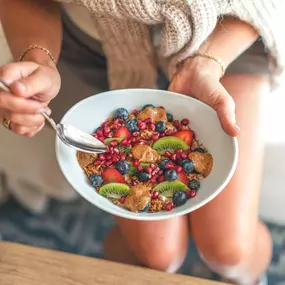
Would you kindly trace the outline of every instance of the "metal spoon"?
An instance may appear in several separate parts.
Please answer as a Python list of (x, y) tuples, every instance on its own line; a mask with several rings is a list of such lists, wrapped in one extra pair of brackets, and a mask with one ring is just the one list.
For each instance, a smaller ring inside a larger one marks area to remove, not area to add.
[[(91, 153), (101, 153), (106, 152), (106, 145), (91, 135), (71, 125), (67, 124), (56, 124), (54, 120), (45, 112), (41, 112), (41, 113), (56, 132), (57, 135), (61, 140), (64, 143), (68, 146), (81, 151)], [(7, 92), (11, 92), (10, 88), (2, 81), (0, 79), (0, 88)]]

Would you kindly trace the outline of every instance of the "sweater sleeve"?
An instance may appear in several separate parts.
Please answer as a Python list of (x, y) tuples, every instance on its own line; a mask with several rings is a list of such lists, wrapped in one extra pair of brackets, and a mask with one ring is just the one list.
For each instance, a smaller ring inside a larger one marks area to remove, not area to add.
[(285, 26), (285, 0), (220, 0), (219, 6), (222, 9), (221, 14), (234, 16), (252, 25), (259, 33), (270, 56), (270, 67), (274, 77), (279, 76), (283, 73), (285, 64), (285, 41), (282, 35), (282, 30)]

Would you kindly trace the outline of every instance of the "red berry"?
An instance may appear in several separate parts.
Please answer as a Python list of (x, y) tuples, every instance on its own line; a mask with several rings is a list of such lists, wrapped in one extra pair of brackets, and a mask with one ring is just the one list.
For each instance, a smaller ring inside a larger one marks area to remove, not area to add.
[(167, 169), (174, 168), (174, 164), (171, 162), (167, 162), (165, 165), (166, 170)]
[(115, 148), (114, 148), (113, 152), (116, 154), (119, 154), (120, 153), (119, 149)]
[(158, 175), (163, 175), (164, 171), (163, 173), (163, 170), (159, 170)]
[(181, 149), (177, 149), (176, 152), (176, 154), (182, 154), (183, 152), (183, 150)]
[(133, 135), (132, 133), (133, 137), (138, 137), (140, 133), (137, 131), (138, 132), (133, 132)]
[(106, 160), (111, 160), (112, 158), (112, 156), (110, 155), (106, 155)]
[(135, 160), (134, 159), (133, 164), (135, 167), (139, 166), (139, 161), (137, 160)]
[(157, 175), (159, 172), (160, 171), (159, 168), (157, 168), (152, 171), (152, 175)]
[(107, 121), (103, 123), (102, 126), (104, 128), (108, 126), (109, 124), (109, 122)]
[(191, 198), (191, 190), (186, 190), (185, 192), (188, 198)]
[(182, 159), (186, 159), (187, 158), (187, 154), (186, 153), (182, 153), (181, 156)]
[(128, 140), (127, 139), (123, 139), (121, 142), (121, 145), (124, 146), (128, 144)]
[(146, 127), (146, 123), (141, 121), (138, 121), (138, 127), (140, 130), (144, 130)]
[(111, 131), (109, 127), (107, 126), (103, 128), (103, 131), (105, 135), (110, 133)]
[(122, 196), (119, 201), (120, 201), (121, 204), (124, 204), (125, 200), (125, 196)]
[(137, 168), (139, 171), (143, 171), (143, 167), (140, 165), (138, 165)]
[(148, 127), (150, 131), (154, 131), (155, 129), (155, 125), (152, 123), (151, 122), (148, 126)]
[(128, 142), (126, 145), (126, 147), (130, 147), (131, 145), (132, 144)]
[(157, 191), (153, 191), (152, 193), (152, 197), (150, 198), (154, 199), (157, 199), (159, 196), (159, 192)]
[(172, 152), (167, 151), (165, 152), (165, 156), (169, 158), (169, 156), (170, 158), (172, 154), (170, 153)]
[(176, 166), (175, 169), (178, 173), (182, 171), (184, 169), (180, 166)]
[(120, 160), (125, 160), (126, 158), (126, 156), (123, 152), (120, 156)]
[(187, 119), (183, 119), (182, 121), (181, 119), (181, 124), (185, 126), (187, 126), (189, 124), (189, 120)]
[(120, 121), (120, 118), (116, 118), (118, 119), (115, 119), (114, 124), (116, 124), (120, 123), (121, 119)]
[(174, 120), (173, 124), (175, 127), (175, 128), (179, 129), (180, 127), (180, 122), (178, 120)]
[(104, 142), (105, 138), (104, 140), (104, 137), (98, 137), (98, 141), (99, 140), (102, 142)]
[(111, 166), (112, 165), (112, 161), (110, 160), (106, 162), (106, 166)]
[(136, 142), (136, 138), (135, 137), (131, 137), (129, 140), (130, 143), (132, 143)]
[(115, 156), (112, 158), (112, 162), (115, 163), (119, 161), (120, 159), (117, 157)]
[(118, 141), (114, 140), (110, 142), (110, 146), (114, 147), (118, 145)]
[(171, 211), (173, 209), (173, 205), (172, 204), (174, 203), (168, 203), (165, 207), (166, 212), (167, 211)]
[(152, 174), (152, 169), (149, 165), (147, 168), (146, 166), (146, 172), (150, 174), (151, 172)]
[(171, 158), (174, 162), (177, 158), (177, 155), (176, 154), (172, 154)]
[(111, 132), (106, 136), (109, 138), (110, 138), (114, 137), (114, 133), (112, 132)]
[(159, 134), (153, 134), (152, 136), (152, 140), (155, 141), (159, 139)]
[(135, 110), (132, 111), (132, 114), (136, 115), (140, 112), (139, 111), (135, 109)]
[(157, 182), (155, 177), (152, 177), (151, 180), (151, 182), (155, 184)]
[(173, 130), (167, 130), (165, 134), (168, 136), (170, 136), (173, 132)]
[(191, 190), (190, 197), (192, 198), (196, 196), (197, 192), (196, 190)]
[(94, 138), (98, 138), (98, 135), (96, 133), (92, 135)]
[(104, 154), (100, 154), (99, 157), (99, 158), (101, 161), (105, 161), (106, 160), (106, 156)]
[(165, 180), (164, 176), (159, 176), (158, 179), (159, 184), (160, 183), (164, 181)]
[(147, 119), (146, 120), (145, 118), (144, 123), (148, 124), (152, 122), (152, 119), (150, 118)]
[(95, 166), (97, 166), (101, 164), (102, 162), (100, 160), (96, 160), (94, 163)]
[(165, 109), (165, 107), (161, 106), (159, 108), (163, 109), (164, 111)]
[(150, 166), (152, 169), (156, 169), (157, 168), (155, 164), (152, 163)]
[(98, 129), (96, 133), (97, 133), (98, 136), (103, 136), (103, 130), (102, 129)]

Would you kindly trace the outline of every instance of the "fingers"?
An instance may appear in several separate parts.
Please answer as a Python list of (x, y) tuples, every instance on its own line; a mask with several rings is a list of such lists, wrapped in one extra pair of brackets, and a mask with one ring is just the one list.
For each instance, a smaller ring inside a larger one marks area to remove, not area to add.
[(44, 123), (37, 127), (33, 128), (31, 128), (20, 125), (13, 123), (11, 123), (11, 130), (15, 133), (22, 136), (31, 137), (35, 136), (37, 133), (41, 131), (45, 124), (46, 123)]

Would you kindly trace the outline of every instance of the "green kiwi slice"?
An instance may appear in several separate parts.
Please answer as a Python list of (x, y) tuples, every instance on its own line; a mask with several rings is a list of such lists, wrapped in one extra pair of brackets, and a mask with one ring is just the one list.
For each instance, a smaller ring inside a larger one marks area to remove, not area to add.
[(113, 141), (116, 141), (120, 143), (123, 139), (121, 138), (106, 138), (104, 141), (104, 143), (108, 145), (109, 144)]
[[(131, 147), (128, 147), (119, 145), (118, 147), (119, 151), (127, 154), (131, 152)], [(121, 138), (106, 138), (104, 141), (105, 144), (107, 145), (111, 143), (112, 141), (116, 141), (120, 143), (123, 139)]]
[(157, 191), (162, 195), (166, 197), (172, 197), (176, 191), (185, 191), (189, 189), (188, 186), (181, 182), (177, 180), (176, 181), (170, 182), (166, 181), (159, 184), (152, 190)]
[(171, 136), (167, 136), (162, 138), (161, 138), (155, 142), (152, 146), (153, 149), (157, 151), (160, 155), (163, 155), (166, 151), (173, 152), (178, 149), (182, 149), (184, 151), (190, 148), (184, 141), (176, 137)]
[(122, 197), (122, 196), (126, 196), (130, 194), (130, 189), (126, 184), (118, 183), (110, 183), (101, 187), (99, 191), (99, 194), (105, 197), (110, 198), (118, 199)]

